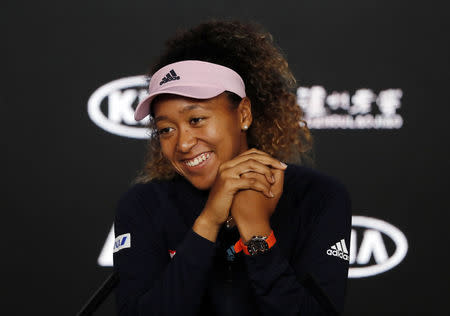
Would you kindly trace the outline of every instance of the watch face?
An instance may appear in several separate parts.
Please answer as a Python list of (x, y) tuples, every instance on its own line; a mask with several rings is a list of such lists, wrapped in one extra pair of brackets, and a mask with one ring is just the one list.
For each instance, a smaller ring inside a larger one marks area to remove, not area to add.
[(263, 239), (253, 239), (251, 240), (250, 240), (247, 246), (249, 254), (252, 255), (254, 255), (268, 251), (269, 249), (267, 242)]

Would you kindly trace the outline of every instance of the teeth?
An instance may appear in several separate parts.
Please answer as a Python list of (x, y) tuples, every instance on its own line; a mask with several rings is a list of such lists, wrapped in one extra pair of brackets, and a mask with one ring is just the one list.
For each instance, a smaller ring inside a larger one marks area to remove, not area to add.
[(200, 155), (192, 160), (187, 161), (185, 162), (187, 165), (192, 167), (195, 166), (208, 159), (210, 155), (209, 153), (204, 153)]

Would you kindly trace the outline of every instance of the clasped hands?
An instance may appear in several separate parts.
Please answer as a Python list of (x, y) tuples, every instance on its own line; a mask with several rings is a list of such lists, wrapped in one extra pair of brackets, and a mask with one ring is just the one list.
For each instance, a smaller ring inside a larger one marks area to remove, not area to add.
[(271, 232), (270, 219), (283, 192), (284, 171), (287, 166), (264, 152), (254, 149), (250, 149), (221, 165), (209, 195), (205, 208), (198, 219), (210, 226), (210, 234), (206, 238), (215, 241), (218, 230), (231, 213), (244, 242), (248, 240), (255, 235), (267, 235)]

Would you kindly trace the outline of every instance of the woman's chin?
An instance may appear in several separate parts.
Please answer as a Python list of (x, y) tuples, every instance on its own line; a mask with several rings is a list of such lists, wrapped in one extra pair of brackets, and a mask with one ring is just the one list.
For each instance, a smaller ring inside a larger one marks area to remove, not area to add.
[(211, 179), (211, 177), (191, 177), (193, 178), (188, 177), (187, 180), (196, 188), (200, 190), (209, 190), (212, 186), (214, 182), (214, 178)]

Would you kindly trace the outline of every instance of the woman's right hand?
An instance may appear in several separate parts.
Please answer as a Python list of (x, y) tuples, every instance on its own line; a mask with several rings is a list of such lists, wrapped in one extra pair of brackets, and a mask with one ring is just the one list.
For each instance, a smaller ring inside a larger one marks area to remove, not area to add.
[[(287, 167), (276, 159), (262, 153), (255, 149), (251, 149), (222, 164), (219, 168), (215, 181), (211, 187), (208, 199), (204, 209), (196, 221), (193, 228), (198, 233), (211, 241), (215, 241), (220, 226), (227, 220), (233, 200), (235, 194), (240, 190), (246, 190), (251, 189), (262, 193), (269, 198), (273, 197), (271, 187), (275, 181), (271, 168), (283, 170)], [(254, 172), (264, 175), (264, 177), (250, 178), (240, 176), (250, 172)]]

